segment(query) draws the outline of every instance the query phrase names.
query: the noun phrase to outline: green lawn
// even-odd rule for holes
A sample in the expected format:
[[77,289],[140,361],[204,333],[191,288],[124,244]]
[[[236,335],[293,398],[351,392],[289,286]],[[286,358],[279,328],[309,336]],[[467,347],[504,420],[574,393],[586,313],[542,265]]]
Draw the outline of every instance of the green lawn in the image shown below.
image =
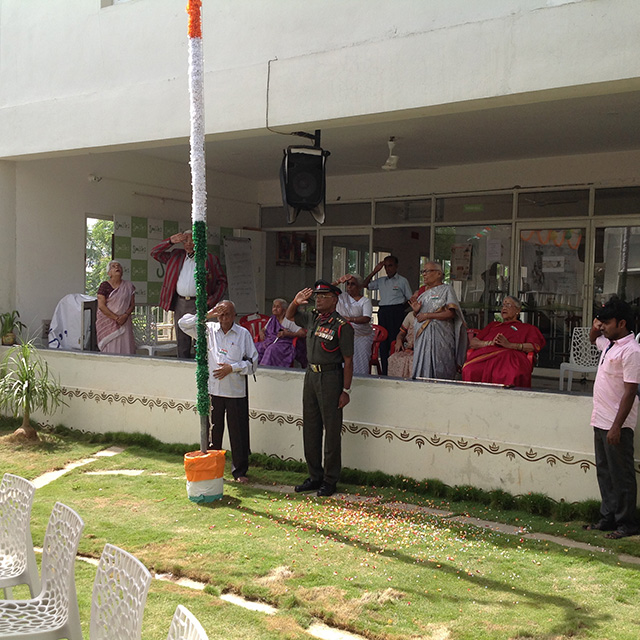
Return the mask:
[[[151,640],[165,638],[175,606],[182,602],[198,616],[211,638],[305,638],[304,628],[315,618],[374,639],[425,638],[477,639],[540,638],[637,638],[640,634],[640,573],[635,566],[620,563],[613,554],[579,551],[559,545],[500,534],[486,529],[459,525],[439,516],[404,511],[393,504],[398,500],[435,506],[423,497],[377,487],[340,486],[343,490],[370,498],[361,502],[300,496],[226,483],[224,499],[208,506],[198,506],[187,500],[182,457],[130,445],[123,454],[89,463],[38,490],[32,516],[33,542],[40,546],[52,506],[58,499],[77,510],[86,522],[79,553],[98,558],[106,541],[134,553],[151,571],[189,577],[209,584],[205,593],[154,580],[145,612],[143,638]],[[106,445],[85,448],[61,438],[60,446],[21,448],[0,441],[3,470],[15,470],[31,478],[62,460],[78,447],[78,458]],[[502,520],[602,544],[602,535],[583,532],[579,523],[551,523],[543,518],[509,511]],[[227,590],[267,602],[280,609],[276,616],[246,611],[216,597]],[[78,562],[76,573],[83,621],[88,625],[93,567]],[[265,485],[304,479],[302,475],[251,468],[250,478]],[[500,512],[472,503],[439,504],[434,505],[483,517],[498,517]],[[142,469],[141,476],[91,475],[93,471]],[[640,543],[630,538],[620,549],[640,556]]]

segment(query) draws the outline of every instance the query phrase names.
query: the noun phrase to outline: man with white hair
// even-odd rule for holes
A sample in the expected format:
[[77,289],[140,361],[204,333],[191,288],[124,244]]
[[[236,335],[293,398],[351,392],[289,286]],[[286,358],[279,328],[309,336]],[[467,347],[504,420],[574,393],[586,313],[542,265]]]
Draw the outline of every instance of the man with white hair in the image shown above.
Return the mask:
[[[160,296],[159,305],[162,309],[174,311],[174,322],[177,344],[178,358],[192,358],[192,339],[179,328],[178,320],[185,314],[196,314],[196,298],[194,246],[191,230],[173,235],[156,246],[151,251],[151,257],[166,265]],[[207,308],[212,309],[221,300],[227,285],[227,279],[217,256],[208,253],[205,264],[206,274]],[[172,245],[182,243],[184,248],[171,249]]]
[[[211,427],[210,448],[214,450],[222,449],[225,415],[228,427],[232,458],[232,475],[236,481],[244,484],[248,482],[247,474],[249,462],[250,447],[249,432],[249,411],[247,389],[247,377],[255,372],[258,360],[258,355],[252,336],[246,329],[235,323],[236,314],[235,305],[230,300],[224,300],[207,312],[206,332],[208,348],[209,382],[208,386],[211,400]],[[194,338],[197,336],[197,315],[188,314],[179,319],[179,325],[186,334]],[[215,318],[220,322],[212,322]]]

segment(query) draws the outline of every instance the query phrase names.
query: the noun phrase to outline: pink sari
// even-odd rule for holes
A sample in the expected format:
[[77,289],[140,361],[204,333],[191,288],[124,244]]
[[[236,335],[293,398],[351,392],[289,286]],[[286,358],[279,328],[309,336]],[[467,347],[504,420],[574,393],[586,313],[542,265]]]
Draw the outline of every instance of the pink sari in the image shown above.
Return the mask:
[[[135,354],[136,348],[131,317],[120,327],[115,320],[108,317],[98,309],[96,321],[96,330],[99,350],[104,353],[127,354]],[[108,309],[117,315],[123,314],[130,306],[132,297],[135,293],[135,287],[131,282],[123,280],[118,288],[113,290],[107,298],[106,302]]]

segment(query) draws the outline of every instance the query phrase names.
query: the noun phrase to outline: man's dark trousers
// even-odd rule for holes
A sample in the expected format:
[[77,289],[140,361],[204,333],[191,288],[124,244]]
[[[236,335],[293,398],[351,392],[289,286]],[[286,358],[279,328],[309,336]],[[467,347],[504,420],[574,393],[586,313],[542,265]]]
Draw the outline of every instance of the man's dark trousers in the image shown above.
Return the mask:
[[638,533],[639,525],[636,508],[636,501],[637,485],[634,466],[634,431],[629,428],[622,428],[620,441],[619,445],[611,445],[607,443],[607,430],[594,428],[594,442],[597,477],[601,495],[601,520],[611,525],[617,529],[629,533]]
[[[320,372],[306,371],[303,392],[303,437],[305,458],[311,480],[336,485],[339,479],[341,468],[341,433],[343,412],[338,406],[343,387],[343,370],[341,368],[333,371]],[[325,466],[323,470],[323,449]]]
[[249,431],[249,414],[248,397],[224,397],[211,395],[212,410],[211,415],[211,449],[216,450],[221,450],[224,431],[224,419],[226,414],[232,458],[232,474],[235,478],[246,476],[248,471],[250,450]]

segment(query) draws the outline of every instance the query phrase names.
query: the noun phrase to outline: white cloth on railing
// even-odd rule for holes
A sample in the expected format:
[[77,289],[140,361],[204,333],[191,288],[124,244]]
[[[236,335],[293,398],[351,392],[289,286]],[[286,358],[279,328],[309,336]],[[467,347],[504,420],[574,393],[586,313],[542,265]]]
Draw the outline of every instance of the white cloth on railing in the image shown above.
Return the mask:
[[96,301],[96,297],[83,294],[68,294],[61,299],[55,309],[50,325],[48,336],[48,347],[52,349],[58,349],[81,350],[88,336],[90,329],[89,323],[85,323],[85,334],[83,342],[83,302]]

